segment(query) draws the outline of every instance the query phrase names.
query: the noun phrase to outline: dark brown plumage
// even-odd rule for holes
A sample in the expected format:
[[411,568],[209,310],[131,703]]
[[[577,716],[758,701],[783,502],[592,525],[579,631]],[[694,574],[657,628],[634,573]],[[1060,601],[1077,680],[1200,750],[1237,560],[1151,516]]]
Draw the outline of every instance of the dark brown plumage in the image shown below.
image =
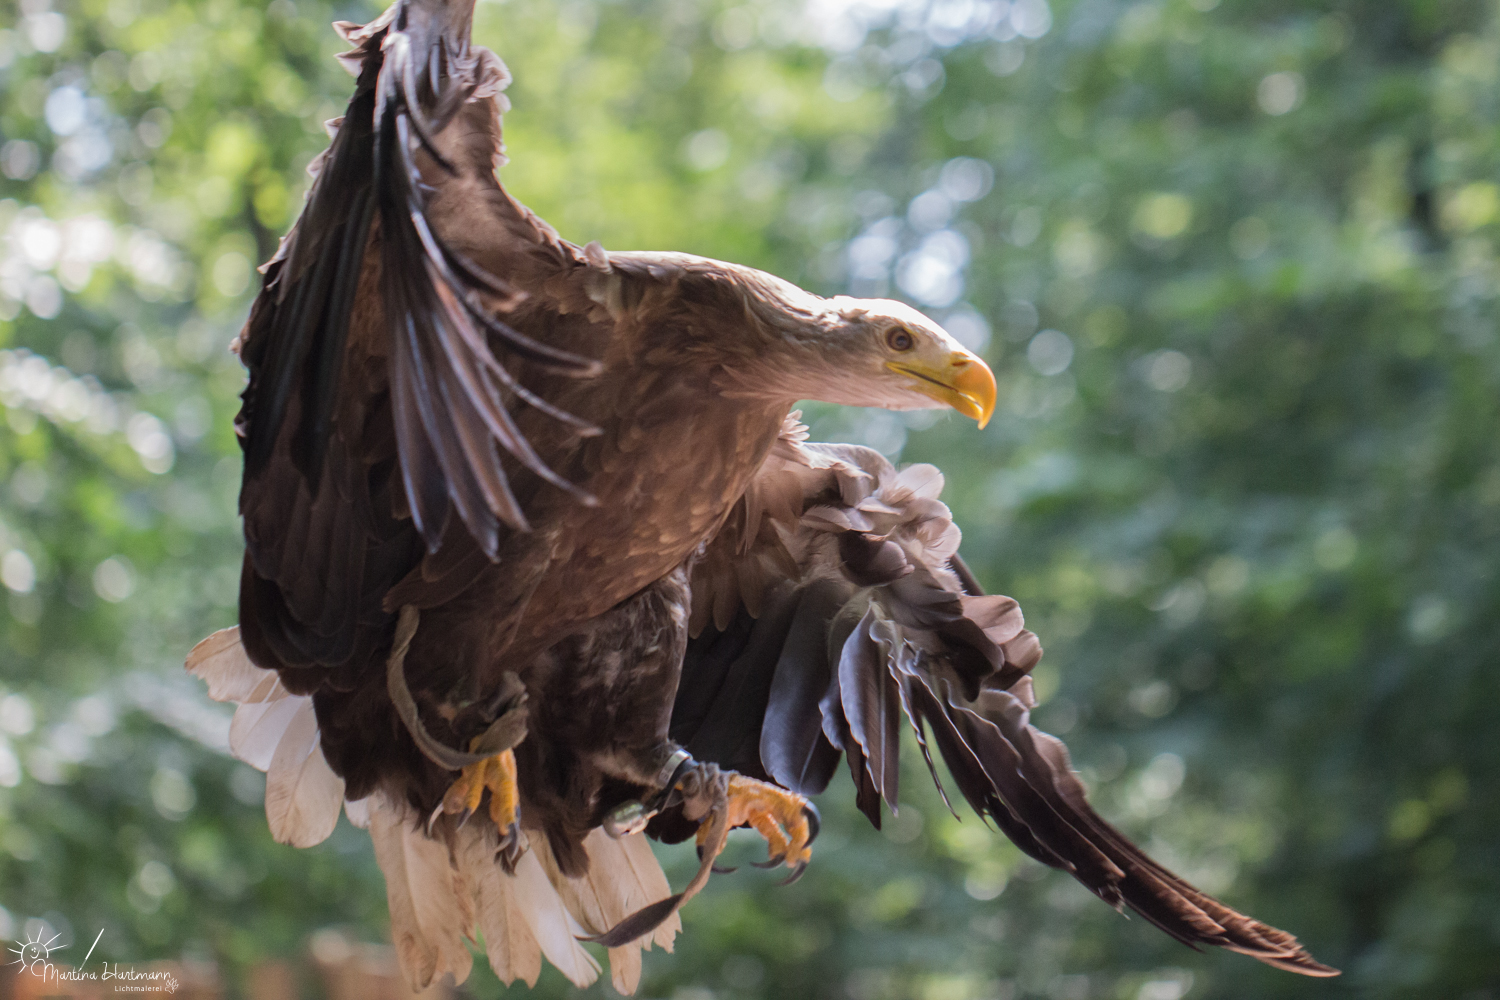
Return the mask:
[[[1248,918],[1203,894],[1151,860],[1090,808],[1062,742],[1028,724],[1033,698],[1029,675],[1042,653],[1013,599],[983,595],[957,553],[959,535],[938,495],[943,479],[931,465],[897,471],[881,455],[863,447],[802,444],[798,427],[789,427],[728,524],[698,563],[693,588],[697,634],[688,649],[670,734],[695,755],[812,795],[825,790],[842,754],[847,757],[860,808],[878,828],[882,801],[895,808],[901,731],[909,726],[941,790],[932,750],[940,754],[964,799],[1034,859],[1070,872],[1110,906],[1129,907],[1183,943],[1218,945],[1304,975],[1336,974],[1310,956],[1291,935]],[[657,831],[669,839],[689,829],[668,813],[657,820]]]
[[472,0],[400,0],[370,26],[341,25],[358,82],[297,226],[272,261],[238,347],[251,375],[238,425],[246,455],[241,502],[246,538],[239,630],[206,639],[188,660],[216,697],[237,701],[235,752],[269,771],[267,810],[277,837],[303,846],[328,835],[341,801],[371,829],[388,886],[397,949],[415,985],[468,967],[459,937],[481,926],[498,975],[533,980],[542,953],[581,983],[594,973],[571,933],[587,931],[609,944],[617,988],[633,989],[645,932],[667,945],[683,895],[662,903],[666,884],[632,832],[649,818],[660,837],[707,836],[709,862],[731,814],[805,855],[801,798],[720,773],[715,763],[800,793],[821,791],[846,755],[862,809],[878,826],[881,800],[897,803],[897,751],[909,723],[930,763],[935,745],[966,799],[1036,858],[1070,870],[1111,905],[1129,904],[1182,941],[1221,944],[1300,972],[1328,974],[1286,935],[1234,914],[1154,865],[1088,809],[1060,744],[1028,727],[1029,673],[1041,652],[1011,599],[982,596],[956,556],[957,537],[930,466],[897,472],[867,448],[807,445],[787,410],[799,397],[900,409],[944,405],[985,422],[994,406],[994,376],[938,326],[899,302],[818,298],[761,272],[680,254],[612,252],[570,244],[503,191],[496,178],[507,71],[493,54],[468,44]]

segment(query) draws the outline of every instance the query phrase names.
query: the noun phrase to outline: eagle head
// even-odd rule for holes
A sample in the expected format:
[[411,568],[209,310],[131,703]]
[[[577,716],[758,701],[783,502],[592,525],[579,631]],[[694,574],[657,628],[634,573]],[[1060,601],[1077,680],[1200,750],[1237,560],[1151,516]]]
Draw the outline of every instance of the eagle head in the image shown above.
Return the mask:
[[643,323],[653,340],[648,356],[675,365],[685,356],[697,357],[719,373],[716,384],[724,395],[775,399],[778,403],[810,398],[833,404],[901,410],[949,407],[985,426],[993,413],[998,386],[988,365],[935,322],[909,305],[893,300],[819,296],[763,271],[686,254],[610,253],[610,264],[645,271],[656,282],[674,281],[683,319],[662,328]]
[[909,305],[892,300],[839,297],[827,300],[825,348],[836,363],[825,368],[826,379],[818,391],[808,396],[829,402],[901,410],[947,406],[985,426],[994,412],[997,390],[994,374],[985,362],[936,323]]

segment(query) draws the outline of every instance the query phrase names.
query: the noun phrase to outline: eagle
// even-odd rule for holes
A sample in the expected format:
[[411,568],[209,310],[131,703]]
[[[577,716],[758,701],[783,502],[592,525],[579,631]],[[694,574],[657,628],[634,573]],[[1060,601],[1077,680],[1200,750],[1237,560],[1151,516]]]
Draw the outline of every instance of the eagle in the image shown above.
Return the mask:
[[[1062,743],[1030,726],[1031,672],[1042,652],[1014,599],[984,593],[958,554],[959,537],[933,466],[896,467],[868,447],[812,443],[792,408],[799,399],[900,410],[946,406],[985,425],[997,401],[992,370],[932,320],[898,301],[818,296],[752,268],[677,253],[617,252],[568,242],[502,188],[505,64],[470,39],[474,0],[398,0],[369,25],[335,24],[352,48],[341,57],[358,81],[322,155],[301,218],[263,269],[264,283],[234,348],[250,373],[236,427],[245,458],[240,505],[245,539],[237,626],[204,639],[187,659],[214,699],[237,703],[229,737],[235,755],[266,772],[265,810],[274,837],[299,848],[324,841],[343,813],[369,833],[384,876],[398,961],[414,989],[469,974],[476,943],[501,980],[535,982],[544,957],[580,986],[602,971],[586,941],[606,948],[613,985],[626,994],[638,986],[643,948],[672,948],[682,906],[708,881],[729,829],[749,825],[768,842],[768,864],[803,873],[819,828],[814,796],[847,760],[860,808],[878,827],[883,804],[897,808],[899,751],[909,729],[938,784],[940,756],[959,795],[1032,857],[1071,873],[1110,906],[1133,910],[1185,944],[1221,946],[1302,975],[1333,975],[1290,936],[1222,905],[1154,862],[1091,810]],[[702,865],[674,894],[647,840],[696,842]]]

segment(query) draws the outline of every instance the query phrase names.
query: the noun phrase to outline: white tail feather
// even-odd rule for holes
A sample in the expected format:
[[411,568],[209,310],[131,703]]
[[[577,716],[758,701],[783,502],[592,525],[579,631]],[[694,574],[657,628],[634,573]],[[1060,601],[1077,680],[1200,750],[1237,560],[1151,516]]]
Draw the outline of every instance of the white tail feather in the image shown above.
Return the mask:
[[463,889],[451,863],[448,847],[428,837],[410,822],[402,826],[408,878],[411,882],[414,907],[422,932],[428,940],[436,943],[440,954],[438,973],[451,972],[457,984],[466,981],[472,966],[472,956],[463,939],[472,937],[475,920],[471,898]]
[[638,987],[642,969],[641,944],[633,943],[625,946],[608,949],[612,984],[617,991],[625,995],[633,995]]
[[[645,834],[639,834],[619,840],[623,855],[637,884],[641,905],[667,898],[673,892]],[[673,950],[675,935],[681,931],[680,914],[674,913],[656,929],[651,940],[670,954]]]
[[452,973],[457,983],[467,978],[473,960],[462,939],[474,922],[467,892],[460,892],[446,847],[427,837],[408,820],[406,812],[379,794],[370,797],[370,831],[378,864],[385,875],[393,941],[403,973],[414,990],[423,990],[444,973]]
[[474,896],[478,919],[493,972],[507,984],[519,977],[533,987],[539,975],[543,955],[579,988],[596,981],[601,967],[576,939],[585,932],[548,878],[539,855],[551,859],[543,838],[534,838],[532,847],[520,855],[514,875],[507,875],[495,858],[495,839],[472,824],[459,831],[456,855],[462,882]]
[[269,827],[277,841],[299,847],[309,847],[324,841],[335,827],[345,784],[328,765],[322,753],[314,708],[310,696],[290,696],[276,672],[255,666],[244,650],[238,627],[220,630],[197,644],[186,658],[187,670],[207,683],[211,699],[239,703],[230,727],[230,750],[237,758],[268,773],[265,804]]
[[282,696],[267,701],[240,705],[231,723],[229,740],[231,751],[235,757],[262,771],[269,771],[276,749],[292,720],[304,704],[312,704],[309,696],[286,697],[283,690]]
[[276,672],[257,667],[248,657],[240,640],[240,631],[237,626],[218,631],[198,643],[189,653],[186,662],[187,670],[207,683],[210,697],[216,701],[231,701],[241,703],[261,702],[277,696],[276,692],[281,690]]
[[351,824],[358,828],[368,830],[370,823],[370,799],[366,798],[353,801],[345,800],[344,805],[345,813]]
[[[585,933],[592,935],[600,934],[611,925],[603,915],[601,905],[592,891],[587,879],[574,880],[563,875],[545,837],[532,838],[531,849],[564,905]],[[592,869],[593,860],[591,855],[590,864]]]
[[[617,840],[608,836],[602,829],[594,829],[583,843],[590,862],[586,875],[573,879],[562,874],[544,841],[534,851],[562,901],[586,932],[594,936],[609,930],[638,909],[670,896],[671,890],[643,835],[639,834]],[[640,951],[655,942],[669,951],[680,922],[674,913],[650,938],[609,950],[612,983],[620,993],[632,994],[640,983]]]
[[523,853],[516,866],[513,881],[517,907],[524,916],[544,955],[576,986],[583,987],[593,983],[600,971],[600,965],[577,941],[584,931],[566,907],[546,875],[534,849]]
[[479,929],[483,935],[487,955],[492,971],[507,986],[517,978],[534,987],[541,970],[541,950],[527,922],[517,908],[513,882],[495,861],[494,842],[482,832],[478,823],[470,823],[459,831],[457,857],[462,880],[475,901]]
[[265,808],[270,828],[276,841],[298,847],[310,847],[322,842],[330,835],[336,825],[344,791],[344,781],[332,771],[322,754],[316,716],[311,698],[286,699],[300,703],[276,746],[269,768],[265,796]]
[[190,652],[186,661],[187,670],[207,683],[211,699],[238,703],[229,734],[230,749],[234,756],[262,771],[268,770],[281,739],[300,707],[312,701],[307,696],[293,698],[282,684],[276,672],[258,667],[248,657],[241,642],[238,626],[221,630],[199,642]]

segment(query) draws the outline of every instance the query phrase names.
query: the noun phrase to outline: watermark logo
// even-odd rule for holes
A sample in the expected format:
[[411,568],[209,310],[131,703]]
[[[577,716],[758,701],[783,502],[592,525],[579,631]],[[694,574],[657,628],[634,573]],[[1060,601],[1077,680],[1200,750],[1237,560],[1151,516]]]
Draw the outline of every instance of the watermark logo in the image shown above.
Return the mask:
[[35,929],[34,936],[29,936],[25,941],[16,941],[17,947],[8,949],[20,957],[9,964],[19,964],[23,972],[31,971],[38,963],[47,964],[52,950],[60,950],[67,946],[53,947],[61,934],[55,934],[44,940],[48,929],[43,925]]
[[55,944],[62,934],[50,934],[50,929],[44,925],[8,950],[19,957],[9,964],[21,966],[21,973],[37,976],[45,982],[55,984],[84,981],[114,981],[114,991],[135,993],[156,992],[175,993],[180,984],[172,973],[164,970],[138,971],[132,967],[124,967],[103,962],[97,971],[88,970],[88,963],[103,934],[102,927],[78,968],[56,965],[51,960],[52,954],[68,946]]

